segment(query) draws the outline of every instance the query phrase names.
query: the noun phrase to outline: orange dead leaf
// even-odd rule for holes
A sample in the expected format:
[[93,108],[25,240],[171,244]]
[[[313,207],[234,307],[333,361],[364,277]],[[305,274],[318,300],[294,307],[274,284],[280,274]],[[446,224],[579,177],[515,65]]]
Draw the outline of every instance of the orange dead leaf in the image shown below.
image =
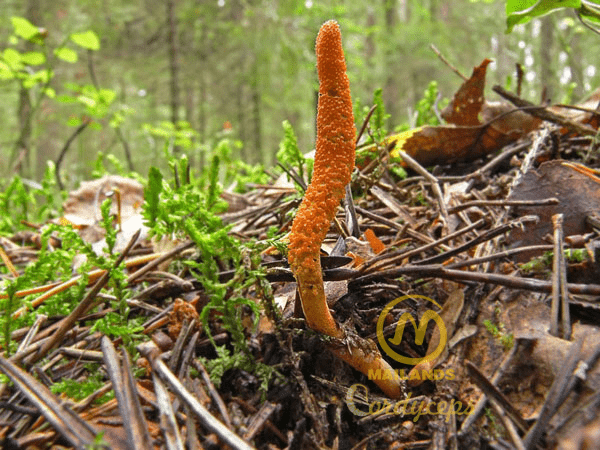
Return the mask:
[[171,338],[176,339],[179,335],[184,323],[187,322],[195,321],[197,326],[199,325],[198,318],[199,316],[196,308],[189,303],[179,298],[176,298],[174,304],[173,310],[169,315],[168,333]]
[[[402,150],[415,159],[421,164],[425,166],[466,158],[468,156],[475,158],[484,154],[477,147],[479,137],[481,133],[481,127],[427,126],[412,135],[409,139],[405,140],[401,147],[397,146],[391,151],[391,156],[400,156],[399,150]],[[388,140],[390,143],[396,136],[392,136]]]
[[464,82],[455,95],[452,101],[441,113],[442,117],[449,123],[461,126],[480,125],[479,115],[484,101],[484,94],[486,70],[488,65],[492,61],[486,58],[479,66],[474,68],[473,72],[470,78]]
[[452,125],[440,126],[427,126],[388,137],[384,143],[389,144],[396,140],[396,144],[390,156],[400,156],[400,149],[423,165],[445,164],[463,160],[475,159],[494,152],[515,141],[525,134],[539,127],[541,121],[517,109],[510,104],[497,102],[491,103],[485,101],[484,93],[486,69],[491,60],[485,59],[479,66],[474,68],[472,76],[459,88],[450,104],[442,113],[442,117]]
[[364,264],[365,260],[363,257],[352,252],[348,252],[346,255],[349,257],[351,257],[353,261],[352,263],[352,267],[358,267]]
[[377,254],[381,253],[386,247],[384,243],[374,234],[373,230],[369,228],[364,232],[364,236],[367,241],[371,247],[373,251]]

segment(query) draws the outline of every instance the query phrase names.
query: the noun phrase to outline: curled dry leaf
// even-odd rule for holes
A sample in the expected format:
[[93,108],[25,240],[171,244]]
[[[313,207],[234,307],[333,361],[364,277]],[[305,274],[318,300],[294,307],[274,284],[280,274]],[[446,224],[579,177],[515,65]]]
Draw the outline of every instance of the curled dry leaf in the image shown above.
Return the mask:
[[[82,182],[78,190],[70,192],[68,198],[63,205],[64,211],[64,218],[70,222],[78,226],[95,225],[101,218],[100,206],[110,193],[116,189],[119,189],[121,200],[121,219],[125,221],[134,215],[139,213],[143,202],[143,187],[138,181],[120,176],[111,175],[95,180]],[[116,201],[113,201],[111,212],[113,214],[117,214],[117,208]]]
[[490,103],[486,102],[484,96],[486,69],[491,60],[485,59],[479,66],[474,68],[472,76],[466,80],[456,93],[452,101],[442,112],[442,117],[451,125],[439,126],[426,126],[391,136],[385,140],[386,144],[396,143],[390,155],[398,156],[401,149],[423,165],[445,164],[457,161],[462,161],[479,158],[494,152],[539,127],[541,121],[517,110],[511,104],[498,102]]
[[486,70],[489,63],[493,61],[489,59],[485,59],[479,66],[474,68],[471,77],[464,82],[454,96],[452,101],[441,113],[442,118],[449,123],[461,126],[480,125],[479,117],[478,117],[484,103],[484,94]]
[[[104,238],[105,231],[99,224],[101,217],[101,205],[110,195],[113,200],[111,211],[112,215],[119,218],[120,229],[118,231],[114,250],[118,252],[123,250],[133,235],[141,229],[140,241],[146,238],[148,228],[144,225],[141,210],[144,199],[143,194],[143,187],[138,181],[120,176],[111,175],[92,181],[82,182],[78,190],[72,191],[63,206],[64,214],[59,223],[71,225],[78,229],[82,239],[90,243],[97,254],[101,254],[106,245]],[[81,263],[77,260],[76,265]]]
[[179,298],[174,301],[173,310],[169,315],[169,323],[168,328],[169,336],[174,339],[178,337],[182,327],[185,322],[190,322],[194,321],[196,323],[195,328],[199,325],[199,315],[195,307],[189,303]]

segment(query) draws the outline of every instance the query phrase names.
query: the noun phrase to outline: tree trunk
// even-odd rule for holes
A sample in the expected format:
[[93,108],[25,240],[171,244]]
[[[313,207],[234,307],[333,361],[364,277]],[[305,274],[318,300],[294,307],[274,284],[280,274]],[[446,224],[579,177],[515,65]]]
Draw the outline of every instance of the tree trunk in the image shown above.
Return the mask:
[[177,39],[177,25],[175,15],[175,0],[166,0],[168,27],[167,37],[169,53],[170,79],[171,113],[171,120],[175,125],[179,120],[179,108],[180,104],[179,97],[179,68],[178,55],[179,51]]
[[552,68],[552,61],[554,41],[554,22],[552,16],[546,16],[541,18],[540,49],[540,79],[542,91],[545,89],[545,100],[552,100],[556,92],[556,76]]
[[254,130],[254,155],[253,162],[257,162],[264,163],[262,155],[263,154],[262,149],[261,121],[261,98],[259,89],[257,83],[254,83],[252,87],[253,114]]
[[245,105],[244,98],[244,83],[239,82],[237,88],[236,102],[237,110],[237,118],[236,122],[234,129],[235,130],[239,140],[244,144],[241,150],[241,158],[245,161],[249,160],[249,154],[248,144],[246,140],[247,136],[245,124],[245,118],[244,109]]
[[[206,123],[207,121],[206,114],[207,92],[206,85],[207,87],[206,76],[207,54],[208,52],[206,48],[207,44],[207,27],[205,23],[202,23],[202,28],[200,41],[201,45],[198,55],[199,57],[198,90],[198,129],[200,142],[204,144],[206,139]],[[200,157],[199,166],[204,167],[204,152],[200,152]]]
[[[17,122],[20,127],[20,132],[14,147],[9,166],[9,170],[16,169],[22,175],[32,174],[31,165],[31,156],[32,151],[31,147],[32,119],[32,106],[30,94],[30,90],[21,86],[19,93],[19,103],[17,113]],[[25,14],[25,18],[34,24],[39,24],[39,13],[40,9],[39,0],[28,0]],[[34,48],[32,43],[25,41],[25,51],[33,51]]]
[[571,101],[580,101],[584,95],[585,90],[584,85],[584,74],[583,65],[584,57],[581,44],[581,33],[575,33],[570,43],[571,49],[568,60],[569,65],[571,72],[571,82],[577,84],[573,90]]
[[390,116],[388,128],[397,121],[399,117],[398,104],[398,95],[399,89],[397,77],[398,73],[394,63],[397,59],[394,54],[393,42],[395,41],[394,36],[396,35],[397,19],[397,0],[384,0],[385,28],[388,41],[385,50],[385,61],[387,61],[386,71],[388,75],[384,85],[383,96],[384,104],[387,112]]

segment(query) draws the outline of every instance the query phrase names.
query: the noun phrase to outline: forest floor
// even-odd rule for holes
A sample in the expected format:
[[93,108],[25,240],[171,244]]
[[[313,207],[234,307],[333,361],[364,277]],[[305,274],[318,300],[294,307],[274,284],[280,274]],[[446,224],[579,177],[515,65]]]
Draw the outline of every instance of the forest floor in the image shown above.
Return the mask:
[[[200,261],[198,250],[187,241],[159,253],[151,240],[142,239],[122,250],[129,267],[124,283],[129,317],[139,317],[145,342],[137,344],[138,358],[133,362],[121,349],[127,339],[97,331],[90,322],[115,311],[114,297],[100,293],[109,272],[91,273],[81,309],[67,314],[38,318],[33,325],[11,332],[17,351],[0,359],[0,369],[11,381],[1,385],[0,420],[2,448],[180,448],[337,449],[496,448],[599,448],[600,367],[596,363],[600,354],[598,259],[600,195],[594,170],[600,163],[594,138],[568,132],[563,126],[547,124],[502,147],[496,155],[438,166],[427,176],[408,168],[409,176],[400,181],[391,174],[384,155],[357,171],[350,186],[355,200],[347,199],[322,247],[325,287],[336,321],[378,344],[394,373],[370,373],[371,377],[400,377],[405,386],[402,399],[387,399],[372,380],[335,358],[329,350],[329,340],[306,327],[296,297],[296,284],[284,258],[273,248],[261,252],[259,269],[248,262],[248,271],[261,269],[264,276],[246,284],[242,273],[223,266],[218,280],[236,280],[245,300],[229,313],[241,322],[238,336],[227,327],[228,313],[209,314],[209,323],[200,323],[199,314],[209,300],[202,285],[179,261]],[[238,239],[266,239],[269,228],[286,229],[298,200],[289,200],[296,187],[282,179],[243,194],[223,193],[230,206],[220,217]],[[36,259],[35,241],[20,234],[2,243],[8,258],[15,264]],[[48,388],[69,379],[77,386],[93,375],[100,386],[77,401]],[[423,370],[413,370],[415,363],[440,348]],[[432,317],[425,333],[422,319],[427,312]],[[106,180],[88,189],[107,189]],[[103,397],[113,389],[114,397]]]

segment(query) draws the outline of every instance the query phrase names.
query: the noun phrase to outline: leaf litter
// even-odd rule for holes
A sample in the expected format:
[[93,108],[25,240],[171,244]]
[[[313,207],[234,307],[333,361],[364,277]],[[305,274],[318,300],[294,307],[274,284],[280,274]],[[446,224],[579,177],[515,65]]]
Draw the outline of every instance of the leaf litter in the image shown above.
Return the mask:
[[[2,261],[18,275],[28,264],[49,272],[35,289],[18,285],[11,274],[3,276],[9,287],[0,295],[8,306],[6,314],[15,315],[24,297],[30,311],[69,285],[78,306],[68,312],[58,305],[3,338],[10,348],[0,358],[0,419],[2,448],[253,448],[270,449],[351,448],[598,448],[600,375],[598,255],[600,203],[597,194],[598,147],[594,137],[576,127],[598,128],[594,109],[573,116],[565,106],[525,108],[487,103],[482,94],[487,60],[474,70],[444,114],[448,124],[413,132],[402,142],[394,135],[377,145],[375,158],[352,175],[351,190],[330,229],[321,254],[327,301],[337,320],[363,338],[387,342],[392,353],[384,353],[398,376],[406,377],[405,399],[387,400],[372,381],[332,356],[327,340],[307,328],[301,317],[294,279],[285,259],[285,235],[299,201],[295,188],[306,184],[281,179],[252,187],[247,193],[222,192],[230,207],[218,216],[240,243],[256,239],[266,244],[241,257],[237,268],[186,239],[154,239],[142,228],[140,186],[127,179],[105,179],[82,186],[65,208],[66,215],[48,236],[36,231],[0,238]],[[42,263],[48,249],[57,253],[75,236],[56,234],[57,226],[77,230],[87,241],[90,272],[73,276],[74,261],[50,271]],[[230,309],[214,306],[206,313],[215,293],[192,273],[208,254],[217,269],[213,283],[239,295]],[[447,334],[443,353],[417,367],[395,360],[394,354],[423,359],[444,339],[439,326],[420,327],[419,320],[431,306],[423,297],[437,301]],[[120,313],[138,321],[104,329],[92,325],[101,318]],[[400,181],[391,174],[390,150],[402,158],[410,176]],[[408,297],[381,319],[383,308],[402,296]],[[99,206],[106,195],[114,199],[112,212]],[[514,114],[526,115],[527,123],[507,120]],[[149,192],[157,216],[159,207],[157,193]],[[92,265],[103,257],[109,258],[102,268]],[[421,167],[439,164],[426,173]],[[400,322],[404,330],[397,340]]]

